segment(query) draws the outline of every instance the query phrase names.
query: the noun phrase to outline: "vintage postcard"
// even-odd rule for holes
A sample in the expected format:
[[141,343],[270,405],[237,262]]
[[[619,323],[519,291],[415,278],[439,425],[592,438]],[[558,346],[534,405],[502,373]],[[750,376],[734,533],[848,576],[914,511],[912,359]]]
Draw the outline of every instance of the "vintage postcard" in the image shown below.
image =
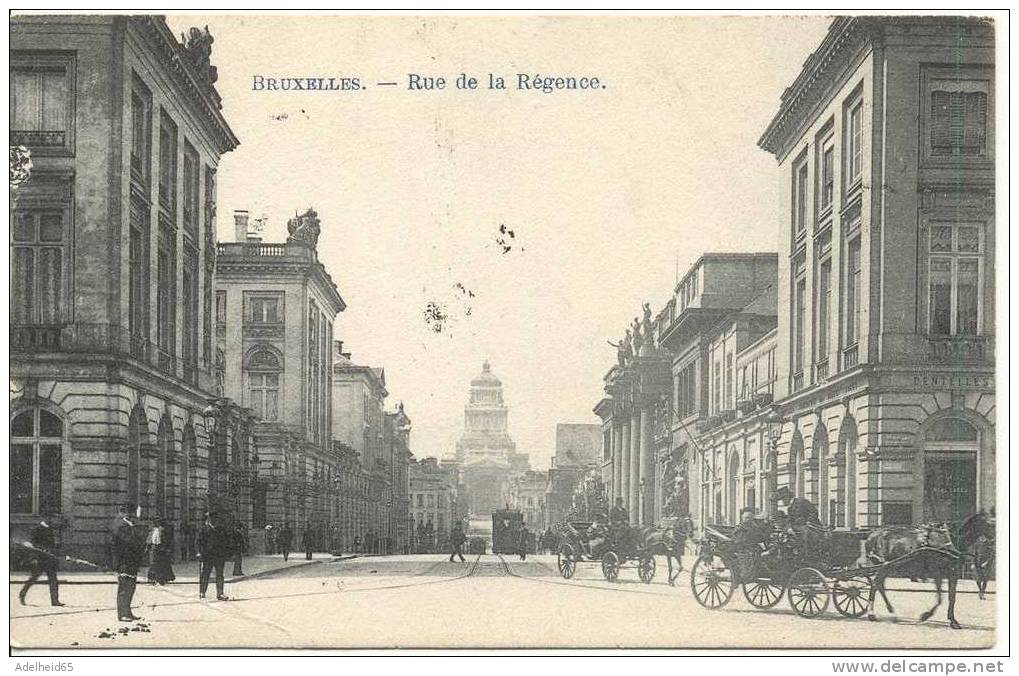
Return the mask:
[[11,650],[286,649],[601,649],[978,650],[1007,639],[1007,585],[996,577],[996,553],[1007,556],[1006,452],[998,454],[997,363],[996,328],[1007,314],[995,215],[1008,212],[997,165],[1006,162],[1007,78],[995,63],[1008,39],[1007,14],[353,13],[11,13],[10,18],[9,479]]

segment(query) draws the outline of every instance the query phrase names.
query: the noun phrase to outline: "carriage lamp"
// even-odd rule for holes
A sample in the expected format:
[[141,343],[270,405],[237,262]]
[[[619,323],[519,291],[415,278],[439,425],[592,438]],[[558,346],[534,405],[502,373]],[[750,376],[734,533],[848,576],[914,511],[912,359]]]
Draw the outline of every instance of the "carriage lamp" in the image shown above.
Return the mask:
[[768,436],[773,449],[776,449],[783,430],[784,421],[780,416],[772,415],[766,419]]

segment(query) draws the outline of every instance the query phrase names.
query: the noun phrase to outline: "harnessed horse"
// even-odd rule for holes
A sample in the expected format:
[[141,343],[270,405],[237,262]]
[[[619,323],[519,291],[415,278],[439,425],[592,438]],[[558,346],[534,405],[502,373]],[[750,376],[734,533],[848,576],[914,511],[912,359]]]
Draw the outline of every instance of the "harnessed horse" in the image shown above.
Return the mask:
[[892,575],[934,579],[936,594],[936,604],[920,616],[921,623],[928,620],[940,606],[942,601],[942,579],[948,579],[948,603],[947,616],[952,629],[961,628],[954,615],[958,579],[961,573],[963,558],[981,537],[994,541],[994,520],[982,511],[967,518],[959,524],[921,528],[894,526],[878,528],[866,540],[865,549],[869,563],[883,565],[874,576],[874,583],[871,587],[868,608],[868,620],[877,621],[874,611],[875,594],[879,592],[889,613],[895,613],[885,591],[885,579]]
[[[683,569],[682,558],[688,534],[683,530],[674,526],[660,525],[645,526],[639,531],[640,539],[644,548],[656,555],[665,555],[668,565],[668,583],[673,586],[680,573]],[[673,570],[673,558],[677,563],[677,569]]]

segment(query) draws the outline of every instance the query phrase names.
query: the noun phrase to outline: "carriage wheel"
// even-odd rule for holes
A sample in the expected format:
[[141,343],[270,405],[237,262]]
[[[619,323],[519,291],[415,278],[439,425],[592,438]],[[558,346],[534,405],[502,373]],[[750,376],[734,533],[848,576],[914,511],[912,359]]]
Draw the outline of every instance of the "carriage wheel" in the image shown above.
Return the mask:
[[743,584],[743,591],[748,602],[756,608],[765,609],[775,606],[781,599],[785,590],[783,586],[768,579],[757,579]]
[[656,569],[656,562],[653,554],[646,554],[639,559],[638,566],[638,573],[641,580],[645,583],[651,583],[655,575]]
[[844,616],[854,618],[862,617],[868,611],[871,585],[870,579],[865,577],[854,577],[843,579],[836,579],[831,590],[832,600],[837,611]]
[[829,586],[823,575],[818,570],[811,568],[800,568],[793,573],[788,582],[788,596],[790,604],[796,613],[807,618],[819,617],[827,608],[830,596]]
[[565,579],[570,579],[575,574],[577,558],[573,548],[570,544],[564,543],[559,550],[557,558],[558,569],[561,575]]
[[717,609],[726,605],[733,596],[735,573],[722,557],[715,554],[704,554],[697,559],[691,572],[691,588],[696,599],[704,608]]
[[612,582],[618,579],[620,564],[620,560],[617,554],[612,551],[607,551],[602,558],[602,571],[606,580]]

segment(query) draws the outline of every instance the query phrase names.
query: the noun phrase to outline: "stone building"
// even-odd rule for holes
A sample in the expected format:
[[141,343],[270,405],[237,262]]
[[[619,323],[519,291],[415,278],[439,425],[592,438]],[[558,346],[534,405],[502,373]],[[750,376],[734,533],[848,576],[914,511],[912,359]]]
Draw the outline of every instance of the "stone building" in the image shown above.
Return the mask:
[[516,453],[516,447],[508,432],[508,408],[504,402],[502,383],[491,371],[490,365],[486,360],[481,373],[471,381],[469,400],[464,412],[464,431],[456,446],[455,462],[447,464],[458,467],[459,480],[465,491],[465,505],[473,517],[482,520],[490,516],[493,510],[503,509],[508,503],[510,481],[515,475],[529,469],[528,455]]
[[392,487],[392,504],[391,511],[394,552],[408,552],[413,521],[410,516],[409,477],[409,465],[413,460],[413,455],[410,449],[410,438],[412,422],[405,412],[402,401],[395,411],[384,413],[384,436],[388,455],[392,460],[390,475]]
[[356,537],[363,541],[368,533],[380,537],[385,545],[387,537],[391,548],[396,540],[396,513],[394,509],[394,473],[398,464],[407,462],[405,456],[394,457],[395,445],[386,442],[384,405],[387,395],[384,369],[356,364],[338,340],[333,357],[333,438],[356,452],[365,486],[367,500],[359,500],[347,495],[347,506],[341,512],[341,521],[345,542]]
[[544,528],[546,524],[545,515],[545,496],[548,480],[547,473],[534,470],[528,470],[512,478],[510,485],[509,507],[521,512],[523,521],[530,529]]
[[589,473],[596,470],[599,475],[602,462],[602,430],[600,424],[583,424],[559,423],[556,427],[556,451],[547,474],[547,483],[545,491],[546,519],[546,526],[561,522],[575,506],[575,495],[577,488]]
[[334,321],[345,306],[336,286],[316,256],[320,222],[312,208],[288,221],[288,239],[281,243],[263,242],[250,228],[247,211],[235,212],[235,241],[217,244],[216,271],[217,370],[221,391],[247,409],[259,420],[254,427],[256,449],[252,461],[252,526],[288,524],[300,534],[309,524],[322,532],[323,548],[328,524],[337,516],[339,504],[335,476],[340,459],[332,443],[332,342]]
[[412,537],[412,545],[415,552],[420,553],[445,550],[448,545],[450,534],[453,524],[461,519],[462,511],[457,502],[457,480],[455,468],[441,466],[436,458],[429,457],[418,461],[412,461],[408,467],[410,505],[409,510],[413,524]]
[[994,115],[994,29],[989,21],[957,17],[840,17],[781,98],[779,109],[758,144],[776,157],[784,201],[780,232],[776,400],[783,425],[777,448],[777,479],[818,504],[824,523],[846,527],[954,520],[995,504]]
[[216,173],[219,157],[239,144],[223,116],[210,60],[212,36],[193,28],[182,45],[159,16],[20,16],[10,20],[10,144],[27,148],[33,158],[32,176],[14,191],[11,218],[11,407],[10,504],[12,537],[19,538],[43,514],[58,527],[66,552],[103,562],[112,518],[121,504],[139,505],[144,519],[159,513],[176,525],[197,520],[208,505],[210,442],[203,413],[214,393],[212,322]]

